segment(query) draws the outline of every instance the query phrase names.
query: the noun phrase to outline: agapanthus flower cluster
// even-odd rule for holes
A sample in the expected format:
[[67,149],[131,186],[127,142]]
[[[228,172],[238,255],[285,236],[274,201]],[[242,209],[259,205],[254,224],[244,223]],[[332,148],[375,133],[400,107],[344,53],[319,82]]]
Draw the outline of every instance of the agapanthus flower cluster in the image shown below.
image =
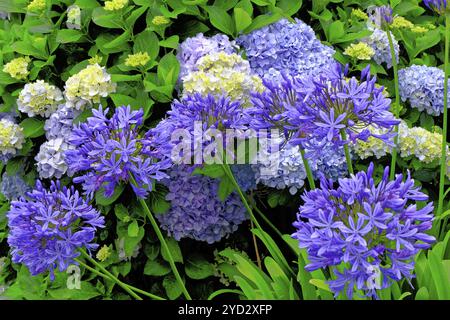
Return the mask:
[[135,180],[137,184],[131,183],[132,187],[138,197],[145,197],[152,188],[153,181],[166,177],[163,171],[170,166],[169,159],[151,148],[151,143],[137,131],[143,123],[143,110],[132,111],[130,106],[115,108],[114,114],[108,119],[107,115],[109,110],[101,107],[97,110],[93,109],[93,116],[88,118],[86,122],[75,126],[69,141],[74,149],[66,151],[65,156],[69,169],[74,173],[82,174],[72,179],[76,183],[82,183],[85,194],[91,195],[98,190],[103,187],[105,196],[110,197],[118,184]]
[[313,174],[316,179],[320,179],[323,174],[328,179],[336,181],[340,178],[344,177],[348,174],[348,169],[344,150],[343,146],[336,145],[336,144],[325,139],[321,141],[313,138],[305,145],[305,155],[311,168]]
[[293,76],[314,74],[325,68],[334,61],[333,56],[335,52],[332,48],[324,45],[317,38],[312,28],[300,20],[296,19],[294,23],[289,22],[286,18],[277,22],[259,29],[255,30],[248,34],[240,36],[236,42],[245,49],[247,57],[254,72],[262,78],[275,81],[280,79],[283,73]]
[[68,166],[65,160],[65,152],[74,148],[63,138],[59,137],[57,138],[50,139],[42,144],[38,153],[35,157],[36,164],[39,175],[41,179],[45,179],[54,178],[60,179],[68,170]]
[[39,180],[33,191],[16,201],[12,201],[10,210],[7,214],[9,230],[8,243],[11,248],[12,262],[25,264],[33,276],[49,271],[52,279],[54,270],[65,271],[69,265],[77,263],[73,260],[80,255],[79,249],[95,250],[98,245],[94,243],[95,236],[97,229],[104,227],[104,217],[84,199],[79,194],[73,187],[69,188],[61,186],[59,182],[52,181],[49,189],[46,189]]
[[[371,47],[375,52],[373,58],[377,64],[381,65],[386,62],[387,67],[390,68],[392,67],[392,59],[388,37],[387,32],[377,28],[374,28],[372,34],[368,37],[363,39],[362,41]],[[398,42],[395,38],[393,34],[391,33],[392,38],[393,42],[394,50],[397,62],[399,58],[399,52],[400,48]]]
[[68,29],[73,29],[80,30],[81,28],[81,10],[79,6],[77,5],[72,5],[67,8],[67,18],[66,25]]
[[187,75],[198,70],[197,62],[201,58],[209,54],[221,52],[228,54],[235,53],[237,47],[229,39],[226,35],[221,34],[217,34],[211,37],[205,37],[201,32],[194,37],[188,38],[180,44],[177,54],[177,58],[180,64],[179,80]]
[[6,117],[0,119],[0,161],[6,162],[8,160],[16,154],[18,149],[20,150],[25,140],[24,138],[23,129],[11,119]]
[[2,176],[0,184],[0,192],[6,199],[11,200],[15,200],[23,196],[27,192],[31,190],[31,187],[25,182],[21,176],[17,173],[13,175],[9,175],[6,171]]
[[169,178],[162,181],[169,190],[165,199],[171,202],[171,207],[168,212],[156,216],[159,221],[162,228],[178,241],[183,238],[190,238],[200,241],[204,241],[211,244],[220,240],[237,230],[238,226],[248,218],[246,211],[239,197],[234,193],[228,196],[225,201],[221,201],[217,195],[220,181],[201,175],[192,175],[193,168],[185,166],[175,166],[168,172]]
[[372,58],[375,54],[375,50],[366,43],[364,42],[358,42],[360,43],[352,44],[344,50],[344,55],[347,55],[353,58],[360,60],[371,60]]
[[28,66],[31,61],[31,59],[27,56],[23,57],[19,57],[12,60],[5,64],[3,68],[3,72],[7,73],[13,78],[20,80],[25,80],[29,74]]
[[[360,159],[366,159],[371,157],[375,157],[378,159],[391,153],[394,147],[393,143],[389,144],[384,141],[374,137],[369,137],[366,141],[358,140],[354,142],[356,143],[351,144],[352,149],[356,155],[357,154]],[[382,128],[377,128],[373,126],[369,126],[368,129],[372,134],[377,135],[382,135],[386,133],[386,129]]]
[[191,72],[182,78],[183,92],[184,96],[194,93],[199,93],[203,95],[211,94],[218,97],[224,95],[229,97],[233,100],[241,102],[244,107],[250,105],[250,98],[251,92],[257,92],[262,91],[263,87],[261,79],[252,73],[249,63],[240,56],[236,54],[228,54],[222,51],[217,53],[208,54],[199,59],[196,64],[198,71]]
[[27,113],[29,117],[33,117],[37,115],[44,117],[48,117],[57,110],[58,105],[63,99],[62,92],[56,87],[42,80],[38,80],[35,82],[26,84],[19,94],[17,101],[18,108],[22,113]]
[[385,6],[371,7],[370,6],[368,10],[370,11],[369,17],[371,22],[383,30],[387,30],[389,26],[393,23],[394,19],[393,14],[393,10],[390,6],[386,5]]
[[436,116],[440,115],[443,111],[444,107],[444,71],[438,68],[421,65],[413,65],[407,68],[399,70],[399,86],[400,96],[403,102],[408,101],[413,108],[416,108],[420,111],[426,111],[428,114]]
[[74,104],[75,109],[79,110],[84,108],[86,104],[92,105],[92,103],[99,103],[102,97],[106,97],[111,93],[116,92],[116,83],[112,82],[110,73],[109,75],[105,68],[96,63],[96,64],[89,65],[84,69],[72,76],[66,81],[64,93],[67,101],[75,103]]
[[431,10],[432,10],[441,15],[445,14],[445,11],[446,13],[448,3],[447,0],[423,0],[424,4]]
[[256,174],[255,169],[252,165],[248,164],[234,164],[230,166],[233,175],[242,191],[246,192],[249,191],[257,189],[257,183],[255,174]]
[[305,193],[302,197],[304,204],[300,207],[297,221],[293,224],[298,230],[291,236],[298,240],[300,248],[306,248],[310,262],[305,269],[309,271],[336,266],[341,266],[334,273],[336,279],[328,282],[330,288],[335,294],[346,293],[348,298],[352,298],[356,290],[361,290],[366,296],[377,297],[376,290],[389,287],[393,281],[404,279],[410,280],[413,276],[414,258],[420,250],[428,248],[436,240],[425,232],[432,227],[433,214],[433,204],[429,203],[421,209],[417,207],[416,201],[428,201],[428,196],[421,192],[409,175],[404,180],[401,174],[396,176],[395,180],[389,181],[389,168],[385,169],[382,180],[376,184],[373,177],[374,164],[370,164],[367,172],[360,172],[348,178],[339,179],[339,186],[334,187],[331,180],[322,179],[320,188]]
[[265,160],[266,160],[252,166],[256,173],[256,182],[271,188],[280,189],[278,190],[288,189],[292,195],[296,194],[303,186],[307,176],[299,147],[285,144],[279,152],[271,152]]

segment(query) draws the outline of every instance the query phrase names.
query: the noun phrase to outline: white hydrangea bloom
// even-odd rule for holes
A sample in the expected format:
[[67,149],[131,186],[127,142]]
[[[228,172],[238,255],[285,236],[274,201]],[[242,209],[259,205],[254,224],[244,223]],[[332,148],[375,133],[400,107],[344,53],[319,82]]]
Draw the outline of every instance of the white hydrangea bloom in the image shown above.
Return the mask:
[[24,140],[23,129],[19,125],[15,124],[12,120],[6,118],[0,119],[0,160],[5,160],[12,155],[16,154],[17,150],[21,149],[25,139]]
[[27,113],[29,117],[33,117],[37,115],[44,117],[49,117],[54,112],[55,112],[59,104],[63,99],[62,92],[58,88],[53,85],[51,85],[42,80],[38,80],[34,83],[27,83],[20,92],[17,100],[18,108],[22,113]]
[[67,18],[66,25],[68,29],[77,29],[77,30],[81,29],[81,10],[79,6],[77,5],[72,5],[67,8]]
[[37,168],[40,178],[61,178],[67,171],[68,167],[65,161],[64,151],[74,148],[72,146],[65,142],[63,138],[56,138],[48,141],[41,145],[39,153],[35,157]]
[[71,77],[66,81],[64,95],[69,102],[74,102],[75,109],[79,110],[84,108],[86,104],[92,105],[92,103],[99,103],[102,97],[106,97],[111,93],[116,92],[116,83],[111,82],[111,75],[107,73],[105,68],[96,63],[97,64],[88,65],[87,67]]

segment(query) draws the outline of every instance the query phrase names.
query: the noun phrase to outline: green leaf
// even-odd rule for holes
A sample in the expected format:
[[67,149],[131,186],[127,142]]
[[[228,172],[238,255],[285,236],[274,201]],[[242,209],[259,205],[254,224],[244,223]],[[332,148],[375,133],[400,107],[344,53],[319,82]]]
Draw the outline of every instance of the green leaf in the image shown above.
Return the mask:
[[301,0],[294,0],[296,1],[288,0],[278,0],[277,5],[277,7],[281,8],[283,11],[285,13],[290,16],[294,15],[296,13],[300,10],[303,1]]
[[169,85],[173,88],[177,81],[180,68],[179,62],[176,57],[173,53],[169,53],[164,56],[161,59],[158,66],[157,73],[158,79],[162,84]]
[[268,14],[260,15],[253,19],[253,20],[250,26],[244,30],[244,33],[248,33],[254,30],[259,29],[267,25],[274,23],[279,20],[282,16],[281,15],[277,13],[272,13],[274,14]]
[[316,287],[326,291],[332,293],[332,292],[328,285],[324,280],[318,279],[311,279],[309,282]]
[[425,287],[421,287],[417,292],[415,296],[415,300],[428,300],[430,299],[428,289]]
[[196,253],[188,256],[185,266],[185,271],[187,276],[192,279],[196,280],[200,280],[214,275],[214,268],[212,264],[207,261],[204,257]]
[[127,30],[128,31],[124,31],[121,35],[114,38],[115,39],[108,43],[107,43],[102,47],[106,49],[111,49],[123,46],[125,44],[130,40],[130,36],[131,36],[130,32]]
[[83,35],[79,30],[69,29],[62,29],[57,31],[56,41],[59,43],[69,43],[78,41]]
[[117,204],[116,206],[115,204],[114,210],[116,217],[120,220],[124,222],[129,222],[130,219],[128,210],[127,209],[123,204]]
[[114,192],[110,197],[106,197],[104,193],[104,189],[102,188],[95,193],[95,199],[97,204],[100,205],[105,206],[109,205],[113,203],[119,198],[122,193],[124,189],[124,186],[120,184],[116,186]]
[[194,170],[193,175],[197,174],[201,174],[212,178],[219,178],[224,176],[225,174],[224,170],[222,166],[218,164],[213,164],[211,165],[206,165],[202,168],[199,167]]
[[134,221],[128,225],[128,236],[131,237],[137,237],[139,233],[139,226],[137,221],[136,220],[132,220]]
[[220,182],[218,192],[218,196],[221,201],[225,201],[225,200],[235,189],[235,187],[231,180],[227,177],[226,176],[222,177]]
[[141,79],[141,75],[138,74],[134,75],[113,74],[111,74],[111,75],[111,80],[114,82],[125,82],[140,81]]
[[159,43],[159,45],[163,47],[175,49],[178,47],[179,41],[179,37],[178,35],[174,35],[164,40],[161,40]]
[[147,261],[144,268],[144,273],[145,275],[154,276],[164,276],[170,273],[171,271],[170,267],[167,262],[160,260],[147,260]]
[[207,6],[206,9],[209,15],[210,20],[212,25],[224,33],[229,35],[233,35],[234,33],[234,26],[233,21],[229,14],[228,15],[227,11],[219,7],[213,6]]
[[162,284],[164,288],[169,299],[174,300],[178,298],[182,293],[182,288],[176,279],[173,275],[167,275],[164,279]]
[[327,32],[328,30],[328,40],[332,43],[334,43],[339,39],[345,36],[345,31],[343,22],[339,21],[335,21],[328,27]]
[[159,40],[156,34],[149,30],[145,30],[140,33],[135,37],[134,42],[133,50],[135,53],[142,52],[147,52],[153,62],[158,56],[160,48],[159,47]]
[[107,28],[122,28],[123,24],[124,24],[122,19],[120,15],[113,11],[107,11],[102,8],[104,7],[98,7],[93,10],[92,15],[92,21],[99,26]]
[[21,122],[20,125],[23,129],[24,136],[28,138],[35,138],[41,136],[45,133],[44,126],[44,121],[36,119],[37,118],[27,118]]
[[[170,237],[171,238],[166,238],[166,241],[170,252],[174,261],[177,262],[183,263],[183,257],[178,243],[175,239]],[[162,256],[165,261],[169,262],[169,258],[166,251],[162,246],[161,251]]]
[[110,94],[110,96],[114,103],[116,107],[123,106],[131,106],[132,109],[138,109],[141,107],[134,98],[130,97],[126,95],[114,93],[115,94]]
[[237,33],[238,33],[244,30],[251,25],[252,21],[252,19],[250,15],[243,9],[239,8],[234,8],[234,16],[235,26]]

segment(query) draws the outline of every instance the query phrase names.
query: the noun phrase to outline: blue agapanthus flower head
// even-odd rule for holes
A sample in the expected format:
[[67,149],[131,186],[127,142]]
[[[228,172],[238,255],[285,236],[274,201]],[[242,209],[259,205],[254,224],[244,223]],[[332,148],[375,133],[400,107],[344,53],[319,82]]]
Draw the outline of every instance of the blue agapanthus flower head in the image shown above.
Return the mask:
[[234,43],[229,40],[228,36],[221,34],[217,34],[211,37],[205,37],[201,32],[195,36],[188,38],[180,44],[177,54],[177,58],[180,63],[180,68],[179,79],[181,79],[188,74],[198,70],[197,65],[198,60],[206,55],[219,52],[224,52],[228,54],[232,54],[236,51],[236,47]]
[[304,75],[315,74],[334,61],[333,56],[335,52],[332,48],[322,44],[315,34],[312,28],[297,18],[293,24],[285,18],[277,22],[254,31],[246,35],[242,35],[237,39],[237,43],[245,49],[247,57],[254,72],[264,79],[275,81],[280,80],[283,73],[293,76],[300,76]]
[[[321,140],[325,138],[329,141],[334,141],[338,144],[348,143],[348,140],[341,139],[343,131],[350,140],[360,139],[365,140],[373,134],[366,128],[370,125],[390,129],[399,122],[390,111],[390,100],[383,95],[383,87],[376,87],[376,77],[371,76],[369,66],[363,70],[359,80],[354,77],[347,79],[347,70],[342,68],[341,64],[334,64],[325,72],[315,77],[310,77],[303,79],[295,79],[297,91],[302,99],[296,99],[301,103],[295,103],[293,107],[288,108],[284,115],[289,123],[286,129],[301,132],[307,128],[310,134],[298,137],[300,142],[307,140],[311,137]],[[376,137],[384,140],[389,144],[392,134],[378,135]]]
[[375,183],[373,175],[374,165],[370,164],[367,172],[359,172],[349,178],[339,179],[338,186],[333,186],[333,181],[322,178],[320,188],[305,192],[302,197],[304,204],[300,207],[297,221],[293,224],[298,230],[291,236],[298,240],[300,248],[306,248],[310,262],[305,268],[309,271],[338,265],[340,271],[335,271],[335,280],[328,281],[330,288],[337,295],[343,292],[351,299],[356,289],[363,291],[366,295],[376,297],[376,290],[389,287],[393,281],[398,281],[404,278],[410,280],[413,276],[414,258],[420,250],[430,247],[436,238],[424,233],[432,227],[433,213],[433,204],[429,203],[423,207],[418,207],[416,201],[428,201],[428,196],[421,192],[408,173],[406,180],[400,173],[393,181],[389,181],[389,168],[385,169],[383,177],[379,183]]
[[423,0],[424,3],[429,9],[434,11],[439,14],[443,15],[447,9],[448,1],[446,0]]
[[145,197],[152,188],[153,181],[162,179],[166,177],[164,170],[170,167],[170,159],[151,146],[152,142],[141,136],[138,130],[143,122],[143,110],[133,111],[129,106],[117,108],[111,118],[107,117],[108,109],[103,110],[101,106],[98,110],[93,110],[93,116],[88,118],[86,122],[75,127],[69,141],[75,148],[65,153],[67,163],[71,172],[81,174],[72,180],[76,183],[81,183],[86,194],[91,195],[96,191],[103,187],[107,196],[111,196],[116,186],[122,182],[132,181],[132,176],[137,184],[130,184],[138,197]]
[[13,175],[9,175],[6,171],[2,176],[0,184],[0,192],[6,199],[11,200],[15,200],[21,197],[27,192],[31,190],[31,187],[25,182],[21,176],[17,173]]
[[97,210],[92,207],[73,187],[69,188],[61,186],[59,181],[52,181],[49,189],[45,188],[39,180],[33,191],[16,201],[12,201],[10,210],[7,214],[9,230],[8,243],[11,248],[12,260],[16,263],[21,263],[27,266],[31,274],[35,275],[49,271],[52,277],[55,269],[62,271],[66,270],[69,265],[75,263],[74,259],[80,255],[79,249],[93,250],[98,246],[94,241],[96,230],[104,227],[104,219]]
[[383,6],[377,6],[370,8],[369,7],[370,16],[369,16],[372,23],[383,29],[387,29],[387,27],[393,23],[393,9],[389,5],[385,5]]
[[165,200],[171,201],[171,207],[168,212],[157,216],[161,226],[165,230],[177,240],[184,238],[190,238],[200,241],[204,241],[211,244],[220,240],[237,230],[238,226],[248,218],[247,212],[238,195],[234,193],[230,194],[223,202],[218,198],[219,180],[200,175],[192,175],[193,167],[181,165],[179,166],[174,166],[168,172],[170,178],[162,180],[169,190]]
[[410,103],[411,107],[416,108],[420,111],[425,111],[431,115],[437,116],[444,112],[444,80],[445,78],[444,71],[438,68],[421,65],[411,65],[413,66],[399,70],[399,90],[402,101]]

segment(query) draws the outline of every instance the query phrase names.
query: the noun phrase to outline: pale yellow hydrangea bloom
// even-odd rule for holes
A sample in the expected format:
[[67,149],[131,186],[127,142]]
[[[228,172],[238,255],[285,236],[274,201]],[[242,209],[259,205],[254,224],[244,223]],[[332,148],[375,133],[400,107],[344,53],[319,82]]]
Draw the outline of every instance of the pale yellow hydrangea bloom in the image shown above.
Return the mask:
[[108,11],[112,11],[119,10],[123,8],[128,4],[128,0],[113,0],[109,1],[106,1],[104,4],[104,9]]
[[351,15],[361,20],[368,20],[368,16],[365,12],[360,9],[352,9]]
[[88,59],[89,64],[93,65],[94,64],[100,64],[102,60],[102,57],[98,55],[94,55],[96,56],[89,58],[91,59]]
[[67,20],[66,24],[69,29],[81,29],[81,11],[80,7],[76,5],[73,5],[67,8]]
[[352,44],[348,47],[345,49],[344,54],[356,59],[361,60],[371,60],[371,59],[375,54],[375,52],[373,48],[368,45],[369,44],[362,42],[360,42],[356,44]]
[[58,88],[53,85],[51,85],[42,80],[39,80],[34,83],[30,83],[26,84],[19,94],[17,101],[18,109],[22,112],[27,113],[29,117],[34,117],[35,115],[39,115],[43,117],[49,117],[57,109],[58,105],[62,102],[63,98],[62,92]]
[[152,24],[159,26],[165,25],[170,23],[170,19],[167,18],[163,16],[155,16],[152,20]]
[[5,155],[16,154],[17,150],[21,149],[25,139],[24,140],[23,130],[20,126],[16,124],[12,121],[5,118],[0,120],[0,154]]
[[203,95],[212,94],[216,96],[226,95],[232,99],[241,102],[244,107],[250,106],[250,93],[253,91],[263,92],[264,88],[262,81],[258,76],[252,74],[249,63],[240,56],[236,54],[228,54],[224,52],[220,52],[203,56],[197,63],[198,71],[189,74],[183,78],[184,95],[195,93],[200,93]]
[[396,16],[393,20],[393,22],[391,26],[394,28],[402,28],[411,29],[415,26],[414,25],[412,22],[401,16]]
[[100,102],[100,98],[105,97],[116,90],[116,84],[111,81],[111,76],[106,71],[106,69],[98,64],[92,64],[94,65],[89,65],[78,73],[69,78],[66,82],[65,87],[65,92],[64,92],[66,99],[70,102],[76,101],[75,106],[76,109],[82,109],[86,103],[91,104]]
[[150,61],[150,57],[147,52],[137,52],[139,53],[128,55],[128,56],[125,61],[125,65],[127,66],[134,67],[144,66]]
[[27,7],[27,11],[31,12],[38,13],[42,11],[46,8],[46,0],[34,0],[30,2]]
[[28,66],[31,61],[31,59],[27,56],[23,57],[16,58],[7,63],[3,68],[3,72],[7,73],[12,77],[19,80],[25,80],[27,77],[29,73],[28,68]]
[[111,251],[109,247],[109,246],[104,245],[104,246],[100,248],[96,255],[96,257],[99,261],[103,262],[108,259],[111,255]]
[[422,26],[415,26],[411,28],[411,31],[415,33],[419,33],[420,34],[425,33],[429,31],[430,30]]

